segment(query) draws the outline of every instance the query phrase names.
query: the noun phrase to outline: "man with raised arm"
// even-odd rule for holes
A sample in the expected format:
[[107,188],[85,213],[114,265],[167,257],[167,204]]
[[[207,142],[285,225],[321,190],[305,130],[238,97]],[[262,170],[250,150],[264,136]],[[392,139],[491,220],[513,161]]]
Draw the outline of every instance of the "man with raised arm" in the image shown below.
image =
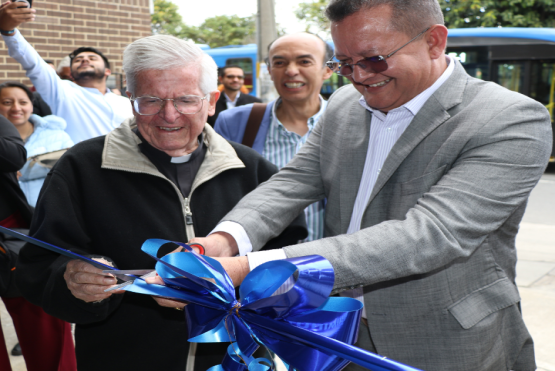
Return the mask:
[[66,131],[75,143],[98,136],[106,134],[118,126],[127,118],[132,117],[132,111],[128,99],[113,93],[106,87],[106,79],[111,74],[109,61],[100,51],[90,47],[82,47],[77,49],[70,54],[71,62],[71,72],[74,82],[63,80],[58,76],[55,70],[48,65],[25,39],[16,28],[22,23],[34,20],[35,8],[19,8],[17,3],[5,3],[0,10],[0,32],[8,48],[9,55],[18,61],[22,66],[35,87],[54,114],[65,119],[67,123]]

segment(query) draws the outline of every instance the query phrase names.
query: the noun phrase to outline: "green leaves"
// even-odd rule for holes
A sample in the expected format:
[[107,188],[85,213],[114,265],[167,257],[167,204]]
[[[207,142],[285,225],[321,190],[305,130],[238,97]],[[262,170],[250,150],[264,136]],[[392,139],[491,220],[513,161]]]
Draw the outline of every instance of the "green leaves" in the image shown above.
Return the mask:
[[449,28],[482,27],[555,27],[555,0],[438,0],[441,6],[444,14],[446,25]]
[[182,22],[182,18],[179,14],[177,5],[176,5],[170,1],[162,0],[154,0],[154,12],[151,16],[151,26],[154,34],[162,33],[169,34],[173,34],[172,32],[175,28],[180,26]]
[[301,21],[305,23],[306,25],[305,31],[314,33],[323,32],[329,33],[330,25],[329,21],[324,14],[325,9],[328,4],[328,0],[316,0],[312,2],[304,2],[299,4],[299,6],[295,12],[295,16]]
[[229,45],[240,45],[255,42],[256,24],[254,15],[250,17],[241,18],[236,15],[230,16],[216,16],[211,18],[207,18],[204,23],[193,32],[191,32],[187,37],[198,43],[208,44],[211,48]]
[[167,0],[154,0],[154,12],[151,17],[151,26],[154,34],[166,34],[173,35],[180,38],[192,40],[196,43],[208,44],[211,48],[229,45],[239,45],[255,42],[256,24],[254,15],[249,17],[241,18],[236,15],[228,16],[216,16],[205,20],[203,24],[198,27],[185,25],[182,21],[182,17],[179,15],[177,5]]

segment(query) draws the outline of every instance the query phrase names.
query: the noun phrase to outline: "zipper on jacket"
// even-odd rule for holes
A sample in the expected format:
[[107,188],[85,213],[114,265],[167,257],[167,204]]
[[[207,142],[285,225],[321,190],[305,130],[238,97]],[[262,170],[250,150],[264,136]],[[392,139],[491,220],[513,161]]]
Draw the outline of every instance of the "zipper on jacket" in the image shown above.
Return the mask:
[[190,207],[190,202],[189,198],[185,197],[184,200],[185,205],[184,209],[185,213],[185,225],[187,236],[189,240],[195,237],[194,227],[193,224],[192,213]]

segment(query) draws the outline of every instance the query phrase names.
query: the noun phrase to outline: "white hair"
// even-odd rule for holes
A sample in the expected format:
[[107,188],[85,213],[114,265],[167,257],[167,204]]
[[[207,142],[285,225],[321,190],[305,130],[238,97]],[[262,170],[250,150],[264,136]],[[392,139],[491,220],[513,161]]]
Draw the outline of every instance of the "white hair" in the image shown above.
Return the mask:
[[57,70],[58,73],[62,73],[63,68],[68,67],[70,67],[71,61],[69,55],[65,57],[58,63]]
[[217,66],[213,59],[192,42],[179,39],[173,36],[165,35],[155,35],[142,38],[135,41],[126,47],[123,54],[123,68],[126,75],[127,85],[127,91],[134,93],[137,75],[142,71],[149,70],[165,70],[195,65],[200,68],[199,87],[203,94],[207,94],[212,91],[217,90],[218,79],[217,78]]

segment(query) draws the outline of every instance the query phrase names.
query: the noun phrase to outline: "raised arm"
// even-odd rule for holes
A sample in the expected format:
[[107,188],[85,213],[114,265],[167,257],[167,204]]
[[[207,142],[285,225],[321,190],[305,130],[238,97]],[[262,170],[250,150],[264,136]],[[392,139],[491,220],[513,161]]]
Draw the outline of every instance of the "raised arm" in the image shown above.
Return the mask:
[[58,77],[55,70],[48,66],[37,52],[25,39],[17,29],[18,26],[25,22],[29,22],[35,20],[35,9],[29,8],[17,8],[18,3],[5,3],[0,10],[0,27],[3,39],[7,46],[9,55],[17,61],[25,69],[26,73],[44,100],[56,115],[56,103],[61,101],[64,95],[63,86],[64,82]]

